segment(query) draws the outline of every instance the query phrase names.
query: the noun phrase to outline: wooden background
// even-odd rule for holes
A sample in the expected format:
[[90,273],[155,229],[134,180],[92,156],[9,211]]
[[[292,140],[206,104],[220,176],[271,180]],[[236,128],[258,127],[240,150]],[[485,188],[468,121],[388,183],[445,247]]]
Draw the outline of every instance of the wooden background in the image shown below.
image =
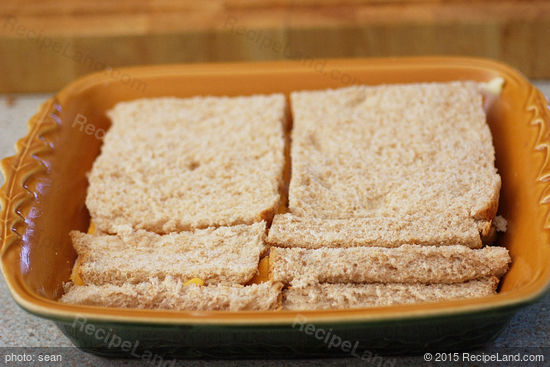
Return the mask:
[[550,1],[410,0],[178,0],[0,0],[0,93],[56,91],[80,75],[127,65],[254,60],[414,55],[470,55],[499,59],[514,66],[531,78],[550,78]]

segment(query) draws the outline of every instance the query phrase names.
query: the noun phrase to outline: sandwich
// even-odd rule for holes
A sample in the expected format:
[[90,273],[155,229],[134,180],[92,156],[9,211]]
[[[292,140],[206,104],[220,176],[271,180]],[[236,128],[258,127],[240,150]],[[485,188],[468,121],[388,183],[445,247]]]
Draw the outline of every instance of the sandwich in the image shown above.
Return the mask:
[[119,103],[108,113],[113,123],[90,174],[86,203],[92,220],[89,233],[71,232],[71,238],[78,257],[61,301],[94,306],[173,310],[305,310],[363,308],[488,296],[497,293],[499,280],[507,271],[511,256],[503,246],[483,246],[493,234],[501,182],[494,163],[495,154],[483,107],[483,87],[479,82],[459,82],[349,87],[333,90],[292,92],[289,108],[283,95],[237,97],[154,98]]
[[276,216],[270,229],[268,241],[275,246],[316,248],[321,247],[373,246],[395,247],[405,243],[431,245],[459,244],[474,248],[481,248],[483,235],[487,234],[497,210],[501,181],[494,164],[494,150],[482,103],[481,86],[473,82],[452,82],[372,86],[357,86],[333,90],[295,92],[291,94],[293,122],[291,153],[292,173],[289,190],[288,213]]
[[495,293],[499,280],[494,276],[477,280],[473,280],[461,283],[445,284],[409,284],[393,283],[345,284],[320,284],[312,286],[299,288],[294,287],[283,290],[283,309],[297,311],[311,310],[313,308],[321,310],[328,309],[348,309],[397,305],[427,302],[433,302],[489,296]]
[[482,84],[473,82],[451,82],[372,86],[357,86],[332,90],[293,92],[290,99],[293,122],[291,153],[292,171],[287,212],[275,215],[268,234],[268,242],[272,246],[269,259],[271,279],[285,283],[282,308],[296,310],[336,308],[356,308],[485,296],[496,293],[499,278],[507,271],[511,259],[506,248],[494,246],[482,247],[484,238],[491,232],[491,223],[497,211],[501,181],[494,164],[494,149],[483,106]]
[[197,311],[205,310],[214,311],[251,311],[276,310],[281,308],[281,283],[267,282],[245,286],[235,285],[225,285],[203,286],[196,284],[186,284],[179,279],[169,276],[161,280],[154,278],[138,283],[125,283],[120,285],[110,284],[77,286],[73,284],[68,284],[60,301],[67,303],[93,306],[146,309]]
[[184,281],[194,278],[200,278],[205,285],[218,284],[247,284],[256,274],[260,258],[267,249],[264,240],[266,225],[264,221],[250,225],[241,225],[213,228],[162,235],[141,230],[114,235],[92,235],[75,231],[71,232],[71,239],[79,257],[79,265],[74,275],[85,284],[92,285],[136,283],[144,282],[152,278],[172,277]]
[[369,247],[308,249],[296,248],[272,248],[270,252],[271,279],[295,286],[304,286],[322,283],[390,283],[413,284],[432,284],[436,283],[447,284],[459,283],[489,277],[502,277],[507,270],[510,259],[508,252],[504,247],[488,246],[481,249],[471,249],[463,245],[442,246],[438,247],[432,246],[409,245],[405,244],[397,248]]
[[144,99],[117,104],[109,113],[112,125],[105,137],[101,153],[96,160],[90,173],[86,204],[97,231],[112,234],[127,230],[144,230],[161,234],[211,227],[251,224],[265,220],[269,221],[278,208],[285,160],[284,156],[285,134],[288,123],[286,101],[282,94],[242,97],[222,97],[166,98]]
[[275,310],[281,307],[281,283],[268,281],[259,271],[260,260],[266,252],[266,224],[278,209],[285,165],[285,143],[288,115],[285,97],[281,95],[259,95],[247,97],[154,98],[119,103],[109,113],[112,125],[105,137],[101,152],[89,175],[89,185],[86,202],[91,218],[89,234],[74,231],[70,234],[77,256],[70,282],[66,286],[61,302],[114,307],[184,310]]

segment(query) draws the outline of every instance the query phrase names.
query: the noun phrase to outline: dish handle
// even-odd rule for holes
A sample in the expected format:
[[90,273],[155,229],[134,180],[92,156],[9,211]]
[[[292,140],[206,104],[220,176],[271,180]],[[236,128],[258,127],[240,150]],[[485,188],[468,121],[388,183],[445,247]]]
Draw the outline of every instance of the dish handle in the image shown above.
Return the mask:
[[36,196],[32,189],[31,181],[38,176],[47,172],[48,168],[41,156],[52,153],[54,144],[47,139],[47,135],[58,128],[61,121],[60,117],[61,107],[54,97],[41,105],[38,112],[29,120],[27,127],[27,134],[15,144],[16,154],[0,160],[0,168],[4,177],[4,183],[0,190],[0,254],[4,254],[11,245],[19,241],[26,228],[25,216],[29,211],[32,203]]

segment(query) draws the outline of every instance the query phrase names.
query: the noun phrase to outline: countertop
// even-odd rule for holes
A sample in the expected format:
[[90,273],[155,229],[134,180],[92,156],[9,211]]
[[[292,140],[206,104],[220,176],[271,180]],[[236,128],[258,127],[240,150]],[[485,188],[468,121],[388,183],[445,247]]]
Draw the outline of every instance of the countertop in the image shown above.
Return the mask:
[[346,1],[324,0],[238,0],[121,1],[58,0],[40,1],[2,0],[0,4],[0,47],[4,72],[0,74],[0,93],[57,90],[79,76],[108,68],[132,65],[137,60],[144,64],[250,61],[325,58],[420,56],[429,55],[466,55],[500,60],[522,71],[531,78],[550,78],[550,49],[547,42],[550,37],[550,2],[543,0],[520,1],[516,0],[498,1],[469,0],[441,1],[351,0]]
[[[1,307],[0,318],[0,356],[11,347],[72,347],[71,343],[57,328],[52,322],[32,315],[19,308],[10,295],[3,278],[0,276],[0,303]],[[543,299],[517,313],[502,334],[477,353],[491,353],[507,347],[528,348],[541,347],[545,348],[547,360],[543,365],[550,365],[550,294],[547,294]],[[14,154],[14,142],[26,133],[26,122],[37,110],[40,104],[48,98],[47,94],[38,95],[20,95],[14,96],[0,95],[0,158]],[[318,359],[308,360],[276,361],[278,360],[256,361],[178,361],[177,366],[223,366],[227,365],[284,366],[362,366],[366,363],[356,358],[322,360]],[[109,366],[133,366],[140,364],[136,360],[111,360],[84,353],[75,348],[66,348],[63,353],[63,364],[52,363],[48,365]],[[387,366],[415,366],[424,365],[423,356],[412,357],[386,358]],[[546,95],[550,95],[550,81],[534,82]],[[0,185],[4,178],[0,177]],[[430,363],[425,365],[436,366]]]

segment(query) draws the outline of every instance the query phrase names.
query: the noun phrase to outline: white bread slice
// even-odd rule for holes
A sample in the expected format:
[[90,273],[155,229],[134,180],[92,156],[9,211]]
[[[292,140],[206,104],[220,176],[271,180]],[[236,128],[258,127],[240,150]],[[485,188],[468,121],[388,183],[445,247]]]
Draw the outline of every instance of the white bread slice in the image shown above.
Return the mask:
[[302,287],[319,283],[457,283],[492,276],[500,277],[505,273],[511,260],[507,248],[490,246],[480,249],[473,249],[460,245],[435,247],[435,246],[403,245],[396,248],[368,247],[308,249],[296,248],[270,248],[270,271],[272,280],[298,287]]
[[221,285],[200,287],[195,285],[183,285],[181,281],[167,276],[164,280],[153,279],[136,284],[111,285],[113,284],[80,286],[70,284],[66,287],[65,292],[60,301],[64,303],[108,307],[147,309],[180,310],[197,311],[203,310],[214,311],[273,310],[281,309],[281,283],[268,282],[247,286],[234,285],[230,286]]
[[283,310],[290,310],[350,309],[427,302],[435,302],[447,300],[473,298],[494,295],[499,281],[497,277],[489,277],[478,280],[472,280],[464,283],[444,284],[382,284],[378,283],[370,284],[320,284],[303,288],[289,288],[283,291]]
[[251,223],[263,220],[271,220],[279,205],[284,165],[285,132],[288,114],[284,95],[276,94],[245,97],[197,97],[185,99],[171,98],[142,99],[118,104],[108,113],[113,123],[105,137],[101,153],[94,163],[89,178],[89,186],[86,203],[98,232],[115,234],[129,227],[135,230],[142,229],[162,234],[209,227]]
[[[344,234],[351,238],[356,236],[350,229],[365,225],[364,233],[373,231],[383,239],[377,246],[395,246],[417,234],[418,243],[440,245],[442,236],[434,233],[432,219],[442,218],[436,224],[449,220],[449,227],[443,227],[444,238],[457,238],[455,243],[475,247],[481,247],[480,232],[487,232],[497,209],[501,181],[494,164],[494,151],[491,135],[482,106],[482,96],[479,84],[472,82],[450,82],[371,86],[357,86],[333,90],[295,92],[291,94],[293,125],[291,150],[292,162],[292,175],[289,188],[288,214],[286,219],[275,218],[275,225],[270,231],[268,241],[279,246],[299,243],[305,247],[331,246],[336,242],[325,243],[323,239],[334,236],[335,228],[342,233],[337,241],[341,245]],[[287,217],[315,218],[316,226],[309,231],[307,225],[298,225]],[[354,239],[360,245],[372,245],[373,235]],[[351,224],[336,222],[332,220],[350,220]],[[385,222],[391,224],[386,234]],[[403,218],[404,222],[391,218]]]
[[100,235],[96,236],[75,231],[70,233],[78,257],[76,273],[85,285],[137,283],[156,277],[160,279],[169,276],[185,281],[195,277],[202,279],[207,284],[245,284],[256,274],[260,257],[266,250],[264,241],[266,222],[261,222],[250,225],[239,225],[160,235],[142,230],[116,235]]

